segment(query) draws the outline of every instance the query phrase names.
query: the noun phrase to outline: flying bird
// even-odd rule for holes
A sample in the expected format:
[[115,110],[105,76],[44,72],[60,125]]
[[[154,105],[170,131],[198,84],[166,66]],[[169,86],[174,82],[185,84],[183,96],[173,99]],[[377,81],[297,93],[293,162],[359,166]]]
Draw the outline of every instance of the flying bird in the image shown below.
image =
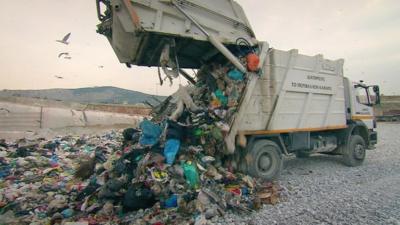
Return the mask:
[[63,77],[55,75],[56,78],[59,79],[63,79]]
[[5,111],[8,113],[10,113],[10,110],[9,110],[5,108],[0,108],[0,111],[4,110]]
[[69,33],[65,35],[62,40],[55,40],[58,42],[68,45],[69,44],[68,40],[71,34],[72,33]]
[[64,55],[67,57],[69,56],[69,53],[67,52],[61,52],[63,53],[59,53],[58,58],[59,58]]

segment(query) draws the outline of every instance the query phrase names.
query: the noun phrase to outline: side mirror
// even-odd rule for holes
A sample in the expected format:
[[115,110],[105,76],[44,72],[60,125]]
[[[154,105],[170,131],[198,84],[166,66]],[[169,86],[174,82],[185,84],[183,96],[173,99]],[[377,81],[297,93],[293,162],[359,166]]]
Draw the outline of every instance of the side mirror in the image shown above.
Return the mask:
[[380,92],[379,87],[378,85],[374,85],[373,88],[373,90],[375,94],[376,98],[375,103],[376,105],[380,104]]

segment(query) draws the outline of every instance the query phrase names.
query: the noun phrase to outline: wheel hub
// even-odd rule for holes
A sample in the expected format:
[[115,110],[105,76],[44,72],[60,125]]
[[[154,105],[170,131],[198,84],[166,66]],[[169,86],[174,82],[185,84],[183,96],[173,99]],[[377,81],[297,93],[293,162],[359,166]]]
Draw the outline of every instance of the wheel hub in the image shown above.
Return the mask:
[[271,166],[271,159],[269,155],[268,154],[264,154],[260,156],[258,163],[259,168],[263,171],[267,171]]
[[355,158],[360,159],[362,159],[364,156],[364,146],[360,144],[358,144],[355,146],[354,153]]

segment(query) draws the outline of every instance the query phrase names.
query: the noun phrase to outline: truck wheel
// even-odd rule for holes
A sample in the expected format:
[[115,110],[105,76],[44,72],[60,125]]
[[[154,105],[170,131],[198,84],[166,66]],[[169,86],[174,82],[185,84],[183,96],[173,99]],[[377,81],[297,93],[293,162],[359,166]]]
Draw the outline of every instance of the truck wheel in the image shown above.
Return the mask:
[[279,177],[282,166],[282,162],[283,162],[281,154],[280,149],[273,141],[267,140],[257,140],[252,146],[247,155],[247,162],[248,172],[251,176],[260,178],[266,180],[272,180]]
[[358,166],[362,164],[365,158],[366,154],[366,145],[364,140],[361,136],[357,135],[352,135],[349,142],[345,148],[343,154],[344,164],[351,167]]
[[301,151],[296,151],[295,154],[297,158],[309,158],[310,157],[310,153],[309,152]]

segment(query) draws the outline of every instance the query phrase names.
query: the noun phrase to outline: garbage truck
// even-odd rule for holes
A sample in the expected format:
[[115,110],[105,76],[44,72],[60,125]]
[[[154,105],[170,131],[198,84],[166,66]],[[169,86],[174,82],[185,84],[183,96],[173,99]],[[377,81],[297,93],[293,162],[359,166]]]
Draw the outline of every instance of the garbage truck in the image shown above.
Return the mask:
[[[238,169],[253,176],[268,180],[277,177],[282,170],[283,155],[295,155],[299,157],[307,157],[313,153],[341,155],[345,164],[349,166],[360,166],[366,157],[366,149],[373,149],[377,141],[376,125],[372,105],[380,103],[379,86],[369,85],[363,81],[353,82],[343,75],[343,59],[332,60],[326,59],[321,55],[310,56],[301,54],[295,49],[287,51],[271,48],[267,42],[258,41],[241,6],[232,0],[96,0],[99,23],[97,32],[106,36],[120,62],[129,66],[134,65],[161,68],[170,79],[181,75],[194,84],[197,80],[187,73],[185,69],[199,70],[204,64],[225,61],[229,62],[236,70],[246,74],[247,78],[241,97],[224,139],[225,145],[224,154],[231,155],[237,161]],[[251,49],[246,53],[242,54],[244,49]]]

